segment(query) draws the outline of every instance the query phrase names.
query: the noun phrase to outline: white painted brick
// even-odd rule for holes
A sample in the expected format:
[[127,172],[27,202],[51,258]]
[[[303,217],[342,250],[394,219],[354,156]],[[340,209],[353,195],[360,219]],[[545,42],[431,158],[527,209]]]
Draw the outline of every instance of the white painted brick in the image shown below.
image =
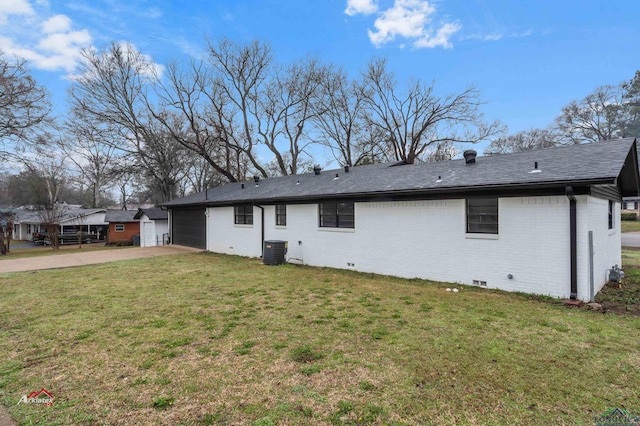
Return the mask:
[[[300,259],[309,265],[349,269],[410,278],[419,278],[472,285],[473,280],[487,281],[487,287],[566,298],[570,297],[570,251],[569,202],[565,196],[499,198],[499,235],[486,238],[471,238],[466,234],[465,199],[426,201],[355,203],[355,229],[330,229],[318,227],[318,204],[287,205],[287,227],[275,227],[275,206],[265,206],[265,240],[288,240],[288,258]],[[585,196],[577,196],[578,257],[578,299],[587,300],[589,295],[588,252],[588,231],[593,230],[597,248],[595,259],[596,291],[603,285],[606,270],[620,261],[620,241],[619,204],[616,205],[616,225],[613,231],[607,230],[607,201]],[[208,208],[207,247],[209,251],[255,257],[261,255],[260,208],[254,207],[254,226],[234,225],[233,207]]]
[[[140,221],[140,243],[141,247],[154,246],[162,243],[165,234],[169,232],[168,225],[168,221],[164,220],[150,220],[147,215],[143,214]],[[152,243],[147,245],[147,239],[145,223],[151,223],[151,230],[153,235],[148,240]]]

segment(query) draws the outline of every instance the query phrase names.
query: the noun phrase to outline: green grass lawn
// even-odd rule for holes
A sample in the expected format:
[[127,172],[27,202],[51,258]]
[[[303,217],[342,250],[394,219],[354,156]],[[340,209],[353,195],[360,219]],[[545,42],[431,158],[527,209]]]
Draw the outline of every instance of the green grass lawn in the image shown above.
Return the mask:
[[621,229],[623,233],[626,232],[640,232],[640,221],[621,221]]
[[[69,269],[0,275],[0,400],[18,424],[155,424],[178,425],[236,424],[261,425],[292,424],[470,424],[593,424],[593,417],[612,407],[621,407],[640,415],[640,317],[611,315],[580,309],[569,309],[549,299],[464,287],[457,293],[444,290],[454,285],[292,265],[268,267],[256,260],[211,254],[191,254],[137,260]],[[21,396],[44,387],[54,395],[53,407],[17,403]]]

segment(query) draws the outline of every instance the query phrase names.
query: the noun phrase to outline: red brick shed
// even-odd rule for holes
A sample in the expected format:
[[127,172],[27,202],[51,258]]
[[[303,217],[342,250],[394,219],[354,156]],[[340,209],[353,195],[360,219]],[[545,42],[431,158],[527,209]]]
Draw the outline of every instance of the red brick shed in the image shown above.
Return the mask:
[[132,244],[135,235],[140,236],[140,222],[134,218],[138,210],[107,210],[105,217],[105,221],[109,223],[107,237],[107,243],[113,243]]

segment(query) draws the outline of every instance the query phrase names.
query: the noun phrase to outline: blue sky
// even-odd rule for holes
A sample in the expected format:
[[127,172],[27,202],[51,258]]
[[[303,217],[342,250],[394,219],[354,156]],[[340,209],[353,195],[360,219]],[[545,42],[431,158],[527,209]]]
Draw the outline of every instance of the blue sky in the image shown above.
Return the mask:
[[174,60],[184,60],[202,53],[206,37],[248,41],[258,38],[269,41],[278,60],[288,62],[309,55],[343,66],[354,77],[374,55],[385,57],[401,82],[411,77],[435,83],[436,93],[444,95],[461,91],[473,84],[479,89],[486,104],[483,109],[487,119],[498,119],[508,126],[510,132],[549,125],[568,101],[582,98],[598,86],[630,79],[640,67],[640,0],[571,1],[469,0],[211,0],[207,1],[187,0],[0,0],[0,49],[27,58],[36,80],[51,91],[59,113],[63,113],[69,74],[73,72],[81,48],[93,45],[101,49],[113,41],[128,41],[159,64]]

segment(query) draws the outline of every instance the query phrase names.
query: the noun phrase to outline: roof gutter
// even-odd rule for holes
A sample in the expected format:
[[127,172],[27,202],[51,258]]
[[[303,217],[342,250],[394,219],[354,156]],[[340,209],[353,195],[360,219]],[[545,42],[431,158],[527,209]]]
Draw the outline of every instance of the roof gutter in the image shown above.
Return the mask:
[[577,211],[576,207],[577,201],[572,186],[567,186],[565,189],[565,193],[570,203],[570,275],[570,300],[577,300]]

